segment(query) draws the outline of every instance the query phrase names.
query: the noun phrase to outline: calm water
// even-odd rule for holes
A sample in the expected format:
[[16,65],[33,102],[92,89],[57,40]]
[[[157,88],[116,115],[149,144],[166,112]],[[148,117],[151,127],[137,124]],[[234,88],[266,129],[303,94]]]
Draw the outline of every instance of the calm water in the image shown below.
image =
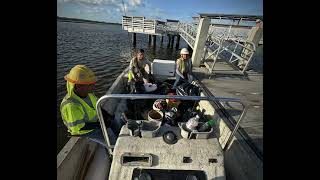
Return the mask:
[[[96,96],[100,97],[105,94],[107,90],[118,76],[128,65],[134,50],[131,44],[131,35],[121,29],[121,25],[112,25],[92,24],[65,22],[57,22],[57,106],[57,113],[58,117],[57,122],[57,154],[68,140],[67,131],[62,122],[59,108],[62,100],[66,93],[66,83],[63,77],[69,72],[71,68],[78,64],[83,64],[88,66],[94,71],[98,78],[95,91]],[[160,44],[160,37],[157,37],[157,45],[155,49],[148,44],[148,35],[137,34],[137,48],[144,48],[146,53],[146,58],[152,61],[154,58],[165,59],[176,59],[179,55],[179,50],[174,48],[167,48],[167,38],[165,37],[162,47]],[[187,47],[186,43],[180,38],[180,47]]]
[[[107,90],[118,76],[128,65],[134,50],[131,44],[131,35],[121,29],[121,25],[113,25],[91,24],[83,23],[61,22],[57,22],[57,108],[57,113],[58,117],[57,122],[57,154],[68,140],[67,131],[62,122],[59,109],[61,101],[66,93],[66,83],[63,77],[69,72],[71,68],[78,64],[82,64],[86,65],[92,69],[98,77],[98,81],[96,85],[95,93],[98,98],[105,94]],[[174,48],[167,48],[167,37],[165,37],[162,45],[160,45],[160,37],[157,37],[157,45],[155,49],[148,44],[148,35],[137,34],[137,48],[145,48],[146,56],[151,61],[156,58],[161,59],[177,59],[179,56],[179,50]],[[262,58],[263,46],[259,46],[256,60],[251,61],[253,69],[259,72],[262,72]],[[187,43],[180,37],[180,47],[187,47]]]

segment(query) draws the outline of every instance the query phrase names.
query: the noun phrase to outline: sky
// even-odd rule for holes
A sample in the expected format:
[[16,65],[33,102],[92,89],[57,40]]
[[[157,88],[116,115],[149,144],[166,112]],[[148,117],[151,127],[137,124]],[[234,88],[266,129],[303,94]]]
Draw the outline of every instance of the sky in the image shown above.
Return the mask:
[[132,16],[143,16],[148,19],[156,19],[160,20],[173,19],[179,20],[183,22],[192,22],[192,17],[197,16],[197,13],[213,13],[230,14],[253,15],[263,15],[263,0],[57,0],[57,15],[61,17],[66,17],[108,22],[121,23],[122,17],[123,15]]

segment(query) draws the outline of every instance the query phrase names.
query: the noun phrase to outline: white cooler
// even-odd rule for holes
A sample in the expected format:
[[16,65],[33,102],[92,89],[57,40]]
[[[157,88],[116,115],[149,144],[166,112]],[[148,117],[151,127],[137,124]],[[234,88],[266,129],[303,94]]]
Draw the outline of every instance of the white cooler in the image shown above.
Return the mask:
[[154,60],[152,64],[152,74],[156,75],[167,76],[173,77],[175,74],[175,61],[173,60],[168,60],[154,59]]

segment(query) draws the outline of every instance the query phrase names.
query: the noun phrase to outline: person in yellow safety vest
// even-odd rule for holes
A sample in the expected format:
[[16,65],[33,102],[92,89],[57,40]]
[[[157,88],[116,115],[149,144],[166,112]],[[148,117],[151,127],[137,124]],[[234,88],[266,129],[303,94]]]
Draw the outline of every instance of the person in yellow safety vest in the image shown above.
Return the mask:
[[[143,81],[144,83],[148,83],[150,82],[151,70],[151,62],[145,58],[144,51],[143,49],[140,49],[135,57],[131,59],[129,67],[128,80],[128,82],[135,81],[133,82]],[[145,69],[148,64],[148,71],[147,73]]]
[[[101,130],[99,121],[97,115],[96,109],[97,97],[93,94],[93,89],[97,79],[95,75],[87,66],[83,65],[77,65],[71,69],[69,73],[64,77],[67,82],[67,95],[63,99],[61,103],[60,108],[61,115],[63,122],[68,129],[68,132],[73,136],[78,136],[87,137],[92,140],[106,147],[105,141]],[[113,135],[109,128],[108,129],[109,134]]]
[[188,52],[187,48],[182,48],[180,52],[180,56],[181,56],[176,62],[176,79],[172,89],[176,89],[176,87],[185,82],[190,82],[190,84],[193,80],[193,76],[191,75],[192,71],[192,63],[190,59],[189,58],[189,50]]

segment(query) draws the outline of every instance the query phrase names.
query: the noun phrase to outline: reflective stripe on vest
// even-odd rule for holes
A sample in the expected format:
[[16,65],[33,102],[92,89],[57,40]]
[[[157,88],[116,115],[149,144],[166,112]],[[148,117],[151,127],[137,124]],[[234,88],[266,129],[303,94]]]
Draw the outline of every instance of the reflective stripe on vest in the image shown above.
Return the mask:
[[77,120],[77,121],[70,123],[64,123],[69,127],[73,127],[78,125],[79,124],[85,123],[87,121],[83,120]]

